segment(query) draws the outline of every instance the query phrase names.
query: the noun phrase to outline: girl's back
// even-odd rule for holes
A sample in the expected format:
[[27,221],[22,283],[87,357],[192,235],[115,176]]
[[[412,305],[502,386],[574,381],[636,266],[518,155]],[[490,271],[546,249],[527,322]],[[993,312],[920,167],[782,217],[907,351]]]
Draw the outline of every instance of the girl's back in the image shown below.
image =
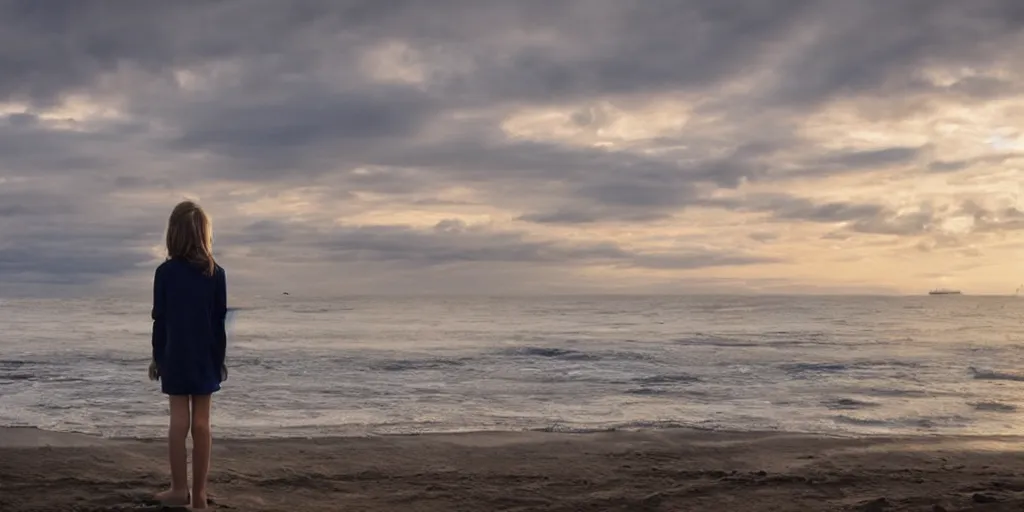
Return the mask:
[[[152,336],[153,358],[150,368],[150,378],[161,380],[162,391],[170,396],[170,427],[168,433],[168,453],[171,470],[171,489],[156,495],[164,506],[177,507],[191,504],[194,510],[207,510],[207,483],[212,441],[210,414],[212,394],[220,389],[221,382],[228,375],[225,367],[226,337],[225,325],[226,305],[226,282],[224,270],[216,264],[212,252],[212,224],[202,208],[189,200],[175,206],[169,218],[166,241],[168,259],[157,268],[153,285]],[[187,454],[186,439],[191,431],[193,441],[193,485],[190,493],[187,484]]]
[[[208,395],[220,390],[226,346],[225,318],[226,310],[226,282],[224,270],[211,260],[203,261],[188,260],[188,250],[182,250],[180,254],[174,254],[157,268],[154,278],[153,321],[153,357],[159,368],[162,391],[171,395]],[[188,247],[196,244],[181,244]]]

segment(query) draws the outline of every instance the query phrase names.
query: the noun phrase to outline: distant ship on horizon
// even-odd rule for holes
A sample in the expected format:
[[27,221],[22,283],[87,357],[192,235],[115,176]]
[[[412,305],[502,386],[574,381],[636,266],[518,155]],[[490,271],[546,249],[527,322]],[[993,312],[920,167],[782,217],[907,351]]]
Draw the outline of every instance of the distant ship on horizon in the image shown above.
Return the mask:
[[929,291],[929,295],[960,295],[963,293],[959,290],[949,289],[934,289]]

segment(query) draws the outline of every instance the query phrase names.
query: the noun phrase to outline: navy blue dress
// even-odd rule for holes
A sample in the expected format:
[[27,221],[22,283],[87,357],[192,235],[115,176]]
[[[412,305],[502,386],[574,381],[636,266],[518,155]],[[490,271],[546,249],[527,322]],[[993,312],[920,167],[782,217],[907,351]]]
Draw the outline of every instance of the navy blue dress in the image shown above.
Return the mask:
[[226,313],[226,280],[224,270],[217,265],[213,276],[205,275],[202,268],[180,259],[168,259],[156,269],[154,283],[152,348],[153,358],[158,365],[163,393],[171,395],[207,395],[221,390],[221,368],[225,361],[226,347],[225,317]]

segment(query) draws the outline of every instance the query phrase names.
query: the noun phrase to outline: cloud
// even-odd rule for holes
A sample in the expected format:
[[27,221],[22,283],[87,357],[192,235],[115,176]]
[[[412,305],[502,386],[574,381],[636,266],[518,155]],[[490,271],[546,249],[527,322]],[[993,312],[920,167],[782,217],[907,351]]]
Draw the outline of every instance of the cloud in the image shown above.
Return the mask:
[[1004,165],[1009,164],[1024,157],[1024,154],[1012,153],[1004,154],[988,155],[969,159],[949,160],[939,160],[929,163],[927,169],[932,172],[939,173],[953,173],[970,169],[980,165]]
[[748,234],[749,238],[755,241],[762,243],[769,243],[777,240],[781,237],[778,233],[768,232],[759,231]]
[[137,273],[140,265],[153,260],[153,256],[144,250],[148,241],[153,239],[155,233],[134,225],[95,225],[67,220],[59,223],[32,224],[30,229],[5,230],[3,240],[0,244],[0,273],[6,283],[21,284],[57,284],[71,286],[94,284],[114,276]]
[[[861,94],[877,91],[894,94],[935,90],[938,86],[913,72],[935,62],[955,66],[987,61],[999,52],[998,43],[1015,39],[1021,22],[1020,6],[1007,1],[984,0],[968,7],[954,1],[896,3],[872,0],[855,5],[839,2],[812,2],[806,12],[810,26],[805,30],[828,30],[828,36],[810,39],[798,51],[788,52],[779,64],[778,75],[781,79],[773,92],[785,100],[799,103],[818,102],[838,94]],[[872,37],[864,38],[866,27]],[[912,27],[907,22],[915,20]]]
[[877,204],[864,204],[836,201],[817,203],[809,199],[782,194],[760,194],[741,198],[709,199],[702,202],[703,205],[737,210],[771,214],[772,218],[779,220],[793,220],[828,223],[838,223],[878,216],[886,210],[884,206]]
[[108,169],[117,164],[111,153],[102,151],[114,144],[113,138],[122,135],[113,130],[107,132],[83,131],[49,125],[42,122],[34,114],[16,113],[0,117],[0,154],[5,172],[25,175],[58,174],[85,170],[90,171]]
[[[27,222],[29,218],[48,218],[74,213],[76,209],[73,204],[69,204],[63,196],[45,191],[0,186],[0,219],[4,219]],[[6,188],[15,189],[10,191]]]
[[428,229],[399,225],[346,226],[323,230],[312,230],[304,226],[262,221],[251,224],[235,234],[228,235],[229,243],[251,246],[284,247],[295,245],[320,248],[314,255],[340,262],[360,262],[393,263],[419,268],[464,263],[500,263],[557,265],[572,266],[586,263],[605,266],[663,269],[689,269],[769,263],[776,263],[777,259],[724,252],[698,247],[686,247],[671,251],[648,252],[628,250],[613,242],[573,242],[532,238],[523,232],[495,230],[489,227],[470,225],[459,219],[444,219]]
[[986,206],[971,200],[967,200],[956,206],[937,206],[925,203],[904,211],[881,211],[875,215],[859,219],[846,226],[851,232],[864,234],[919,238],[916,249],[927,252],[954,250],[965,256],[980,257],[985,251],[977,245],[993,235],[1001,237],[1024,229],[1024,212],[1014,207],[1000,207]]
[[[115,9],[105,2],[61,0],[41,4],[17,0],[5,2],[1,11],[15,39],[41,43],[4,51],[1,94],[50,101],[70,91],[87,90],[124,65],[154,72],[240,58],[276,62],[285,69],[309,67],[327,56],[336,62],[355,60],[362,50],[391,39],[414,41],[429,58],[442,47],[469,64],[446,70],[442,65],[436,81],[470,97],[513,98],[517,101],[623,93],[630,94],[714,85],[771,57],[778,48],[785,50],[778,76],[786,94],[811,98],[877,85],[930,59],[943,58],[955,63],[988,55],[994,40],[1013,36],[1021,15],[1012,1],[981,0],[969,8],[952,0],[897,5],[876,0],[851,5],[835,2],[733,0],[728,8],[716,1],[703,0],[682,5],[666,0],[624,5],[612,1],[516,4],[413,1],[385,2],[314,0],[288,6],[267,1],[230,0],[208,3],[143,0]],[[871,27],[873,38],[863,40],[863,27]]]
[[533,213],[520,216],[520,220],[541,224],[587,224],[608,221],[642,222],[663,219],[669,215],[662,213],[643,211],[639,212],[600,210],[594,209],[590,211],[565,209],[544,213]]
[[930,171],[942,173],[959,171],[967,168],[971,165],[970,162],[963,160],[956,160],[954,161],[936,161],[929,164],[928,168]]
[[424,129],[432,112],[429,98],[415,90],[403,87],[376,86],[371,91],[343,92],[307,88],[300,85],[278,84],[279,90],[272,94],[256,94],[251,97],[218,97],[178,106],[170,117],[176,124],[177,135],[167,144],[170,150],[204,153],[223,158],[238,171],[227,175],[232,178],[279,176],[292,172],[328,172],[348,165],[373,164],[373,160],[366,156],[371,145],[384,154],[403,143]]
[[[612,272],[617,287],[657,288],[659,280],[696,279],[694,270],[710,269],[749,283],[754,269],[777,272],[797,256],[815,259],[817,278],[790,270],[795,289],[834,279],[838,259],[815,251],[827,229],[835,243],[855,245],[875,236],[898,237],[932,247],[984,245],[1020,230],[1019,209],[1003,184],[1018,182],[1015,151],[1023,70],[1017,58],[1024,12],[1014,0],[887,2],[700,0],[517,2],[310,0],[137,1],[121,6],[97,0],[9,1],[0,5],[0,114],[0,283],[97,283],[144,278],[168,209],[183,196],[197,197],[217,214],[218,250],[257,288],[263,269],[307,266],[330,278],[386,282],[397,269],[434,290],[456,275],[471,282],[487,272],[494,287],[581,287],[594,272]],[[874,283],[834,283],[844,290]]]
[[856,232],[874,234],[908,236],[925,234],[936,229],[941,214],[925,206],[919,209],[906,212],[899,212],[885,211],[875,215],[857,220],[852,224],[851,229]]
[[[703,201],[703,205],[766,215],[774,222],[798,221],[833,225],[836,229],[823,235],[822,239],[847,241],[859,235],[894,236],[919,239],[916,247],[922,250],[960,249],[973,246],[978,240],[978,236],[1001,235],[1024,229],[1024,212],[1013,206],[988,205],[974,200],[964,200],[954,205],[937,205],[926,202],[897,209],[878,203],[863,203],[836,201],[820,202],[784,194],[765,194],[746,197]],[[771,241],[778,237],[775,233],[751,233],[750,238],[760,242]]]
[[905,163],[913,161],[920,153],[920,148],[910,147],[891,147],[887,148],[864,151],[851,151],[830,155],[821,160],[821,165],[839,170],[846,170],[872,168],[877,168],[899,163]]

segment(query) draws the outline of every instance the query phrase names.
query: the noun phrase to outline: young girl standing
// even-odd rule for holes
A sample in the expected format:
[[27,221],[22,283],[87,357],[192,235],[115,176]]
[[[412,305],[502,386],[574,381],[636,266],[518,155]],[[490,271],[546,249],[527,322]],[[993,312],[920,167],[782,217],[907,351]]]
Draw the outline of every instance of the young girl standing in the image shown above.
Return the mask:
[[[225,365],[226,343],[225,317],[226,313],[226,285],[225,272],[215,261],[212,254],[212,226],[209,218],[197,204],[187,200],[174,207],[169,219],[166,238],[168,259],[157,268],[154,281],[151,379],[160,379],[162,392],[170,396],[170,423],[168,435],[168,453],[172,480],[170,489],[157,495],[157,499],[166,506],[187,506],[191,503],[193,509],[205,510],[207,506],[207,478],[210,462],[212,439],[210,419],[211,395],[220,390],[221,382],[228,376]],[[186,440],[190,431],[193,439],[193,478],[191,493],[188,486]]]

